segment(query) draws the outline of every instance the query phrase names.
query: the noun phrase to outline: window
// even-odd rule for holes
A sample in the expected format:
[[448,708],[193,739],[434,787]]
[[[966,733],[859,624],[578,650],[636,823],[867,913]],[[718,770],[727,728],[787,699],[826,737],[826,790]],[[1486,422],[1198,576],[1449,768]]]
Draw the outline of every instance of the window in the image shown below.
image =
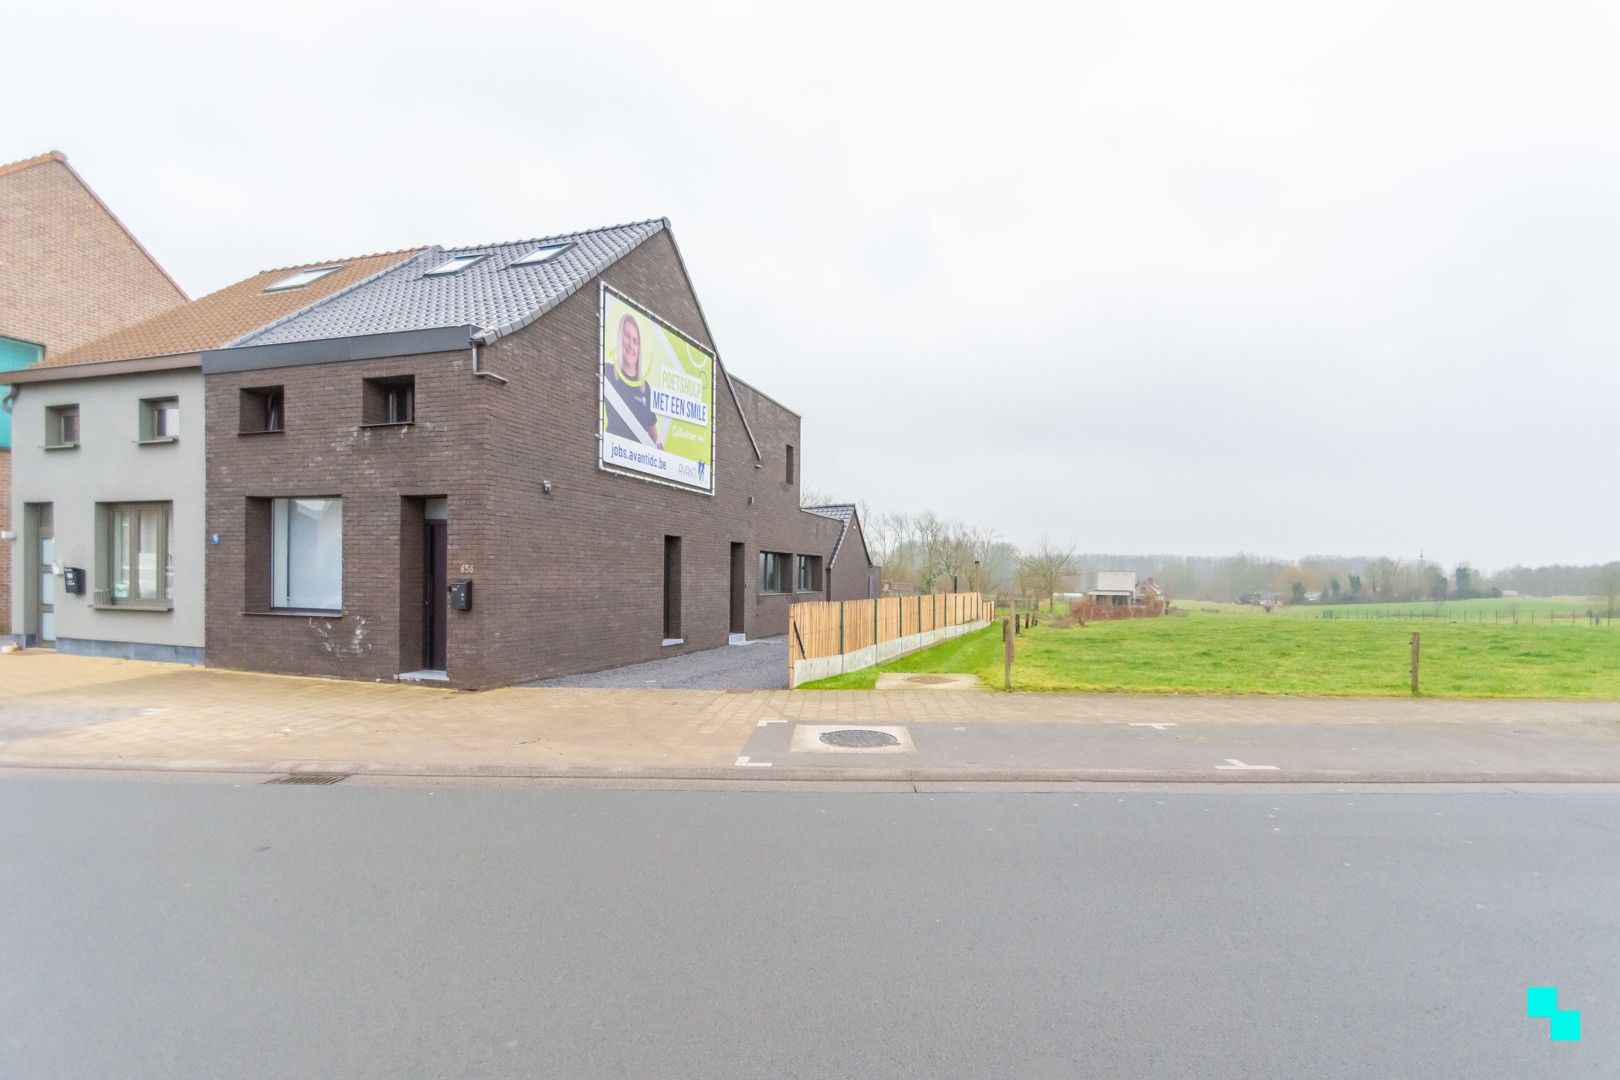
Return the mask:
[[46,411],[46,422],[45,445],[49,448],[71,448],[79,446],[80,436],[80,415],[78,406],[74,404],[48,407]]
[[526,266],[535,265],[550,261],[573,246],[570,242],[569,243],[552,244],[539,247],[510,264],[514,266]]
[[786,445],[786,460],[785,481],[791,485],[795,479],[796,463],[796,456],[795,447],[791,444]]
[[760,557],[759,591],[766,593],[779,593],[789,591],[789,566],[791,558],[788,554],[773,552],[761,552]]
[[274,608],[305,610],[339,611],[342,607],[343,535],[341,498],[277,498],[272,501],[271,530],[271,603]]
[[179,434],[180,412],[177,398],[145,399],[141,403],[141,420],[140,441],[145,442],[171,442],[177,439]]
[[681,644],[681,538],[677,536],[666,536],[664,544],[664,619],[663,644]]
[[112,606],[168,606],[173,596],[174,569],[170,546],[172,503],[116,503],[97,505],[101,534],[100,542],[105,588],[98,591],[97,601]]
[[290,290],[304,287],[344,268],[340,265],[334,265],[301,270],[266,287],[265,292]]
[[398,376],[387,378],[366,379],[364,383],[362,424],[366,426],[409,424],[414,422],[414,376]]
[[798,559],[797,589],[801,592],[813,592],[820,591],[822,587],[821,557],[816,556],[800,555]]
[[488,258],[488,253],[455,255],[447,261],[427,271],[424,276],[444,276],[458,273]]
[[284,391],[282,386],[242,389],[240,399],[239,432],[245,434],[279,432],[284,431]]

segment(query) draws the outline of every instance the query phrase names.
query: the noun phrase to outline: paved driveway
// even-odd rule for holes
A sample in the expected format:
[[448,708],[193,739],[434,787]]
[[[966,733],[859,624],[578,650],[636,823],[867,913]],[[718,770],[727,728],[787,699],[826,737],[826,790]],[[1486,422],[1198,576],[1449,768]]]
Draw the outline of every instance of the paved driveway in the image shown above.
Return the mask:
[[527,686],[620,689],[768,690],[787,688],[786,677],[787,654],[785,635],[751,641],[743,645],[729,646],[583,675],[575,675],[531,682]]

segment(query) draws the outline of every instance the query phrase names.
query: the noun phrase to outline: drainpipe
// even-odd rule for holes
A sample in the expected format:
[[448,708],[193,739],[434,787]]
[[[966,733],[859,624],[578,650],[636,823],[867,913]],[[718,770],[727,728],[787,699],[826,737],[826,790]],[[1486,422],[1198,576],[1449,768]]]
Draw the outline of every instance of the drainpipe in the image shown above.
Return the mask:
[[471,351],[472,371],[475,377],[491,379],[503,386],[509,384],[509,379],[489,371],[483,370],[480,366],[480,346],[493,342],[500,335],[490,331],[485,331],[473,336],[470,346]]

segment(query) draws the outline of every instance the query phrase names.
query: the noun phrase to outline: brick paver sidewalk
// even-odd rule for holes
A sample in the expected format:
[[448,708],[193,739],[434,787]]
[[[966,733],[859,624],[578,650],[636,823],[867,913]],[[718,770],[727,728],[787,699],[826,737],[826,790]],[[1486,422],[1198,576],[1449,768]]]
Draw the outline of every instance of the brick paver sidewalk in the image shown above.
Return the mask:
[[[1620,702],[1473,701],[1056,695],[934,691],[739,692],[513,688],[473,694],[425,687],[272,676],[34,652],[0,655],[0,764],[256,764],[268,771],[302,766],[477,771],[648,771],[729,769],[762,721],[887,724],[1061,724],[1171,722],[1183,724],[1480,723],[1570,723],[1620,731]],[[35,731],[40,716],[48,716],[55,730]]]

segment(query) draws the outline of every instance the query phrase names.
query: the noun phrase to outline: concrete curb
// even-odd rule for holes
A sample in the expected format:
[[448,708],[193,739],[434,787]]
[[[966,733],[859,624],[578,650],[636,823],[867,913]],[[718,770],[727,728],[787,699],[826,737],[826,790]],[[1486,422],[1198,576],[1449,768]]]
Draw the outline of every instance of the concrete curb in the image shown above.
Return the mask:
[[608,765],[591,766],[422,763],[391,763],[294,759],[243,760],[0,754],[0,768],[55,770],[126,771],[263,774],[336,773],[359,776],[442,777],[594,780],[673,780],[771,782],[1077,783],[1081,782],[1235,784],[1620,784],[1620,770],[1580,772],[1541,771],[1489,772],[1380,772],[1341,770],[1311,770],[1231,773],[1212,770],[860,768],[842,767],[804,768]]

